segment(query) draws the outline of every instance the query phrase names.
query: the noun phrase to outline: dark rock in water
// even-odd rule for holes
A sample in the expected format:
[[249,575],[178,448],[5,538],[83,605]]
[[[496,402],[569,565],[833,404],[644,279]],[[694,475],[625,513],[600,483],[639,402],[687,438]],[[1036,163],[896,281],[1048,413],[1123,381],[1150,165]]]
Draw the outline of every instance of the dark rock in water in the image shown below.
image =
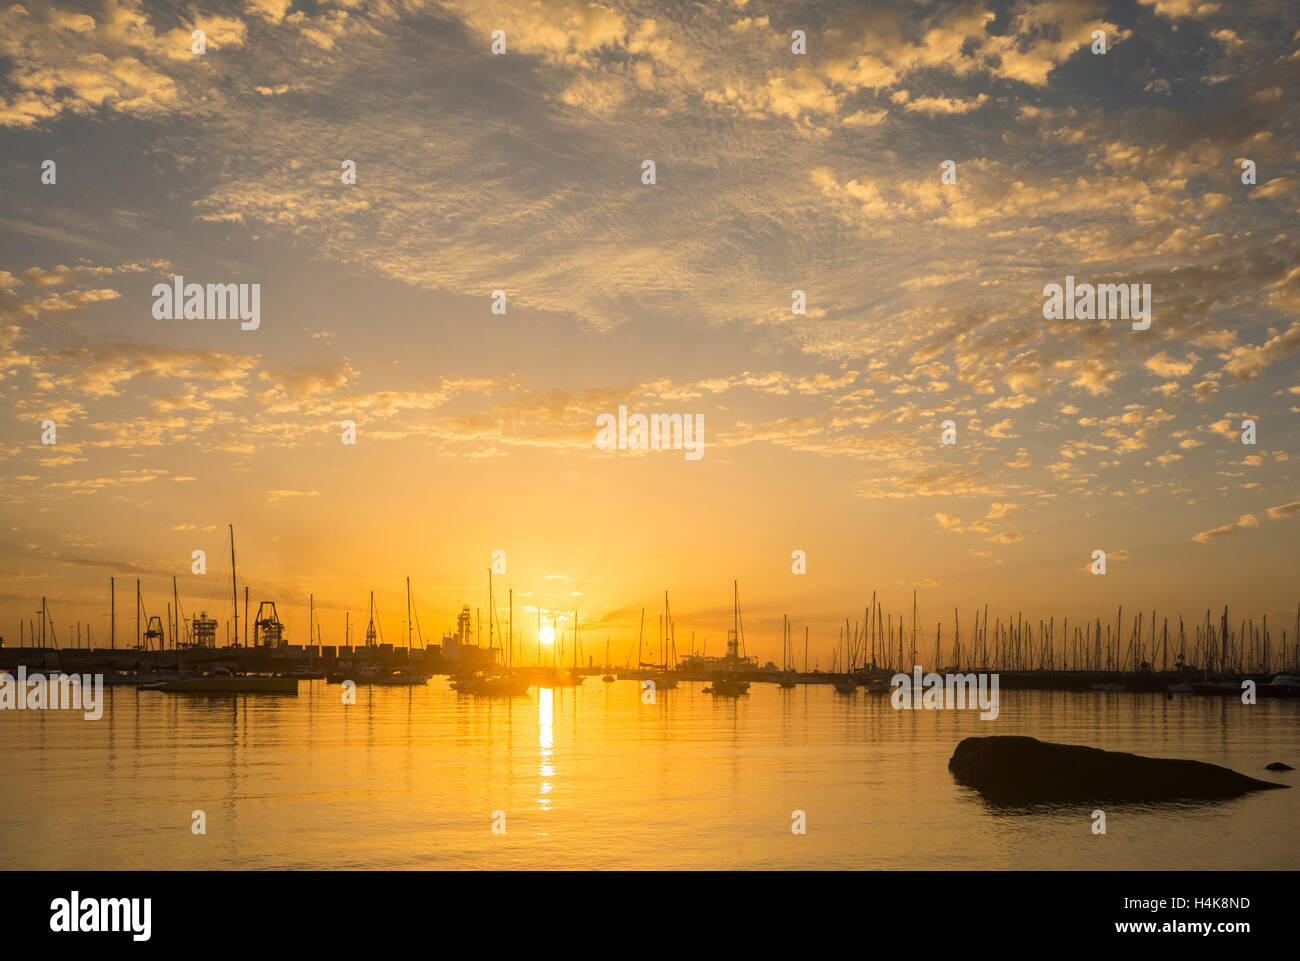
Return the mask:
[[1081,746],[1050,743],[1023,736],[992,736],[964,738],[957,746],[948,766],[957,780],[980,791],[991,802],[1013,804],[1033,802],[1206,800],[1236,797],[1254,791],[1288,786],[1258,780],[1220,766],[1197,761],[1154,758]]
[[1294,768],[1282,762],[1274,762],[1267,765],[1265,769],[1276,771],[1287,771],[1294,770]]

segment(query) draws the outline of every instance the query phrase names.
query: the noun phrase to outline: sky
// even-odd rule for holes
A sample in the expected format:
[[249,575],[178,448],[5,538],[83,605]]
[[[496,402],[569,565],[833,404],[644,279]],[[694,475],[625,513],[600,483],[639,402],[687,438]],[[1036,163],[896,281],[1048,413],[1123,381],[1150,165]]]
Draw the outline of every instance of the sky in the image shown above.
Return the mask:
[[[679,648],[721,653],[738,580],[748,653],[780,661],[783,614],[825,666],[844,619],[860,620],[875,591],[887,613],[909,615],[916,590],[924,637],[988,604],[993,617],[1111,619],[1117,606],[1202,622],[1207,606],[1261,618],[1294,639],[1297,587],[1300,325],[1295,88],[1300,67],[1300,10],[1288,2],[962,3],[375,2],[105,3],[12,4],[0,10],[0,625],[9,645],[46,596],[60,644],[88,625],[98,645],[108,636],[110,576],[129,635],[137,577],[148,614],[165,615],[174,575],[184,612],[230,617],[228,527],[234,525],[241,594],[275,602],[293,643],[304,642],[311,596],[325,643],[342,643],[344,617],[362,618],[373,590],[387,641],[406,635],[405,578],[411,577],[422,636],[435,641],[465,603],[487,615],[488,567],[503,618],[509,592],[529,643],[539,610],[569,631],[576,608],[585,652],[622,662],[635,647],[643,607],[650,639],[668,591]],[[1151,324],[1044,316],[1044,287],[1081,283],[1150,284]],[[597,419],[620,410],[703,419],[702,455],[600,446]],[[259,326],[217,317],[159,318],[153,286],[186,283],[260,285]],[[207,574],[192,573],[193,551],[206,552]]]

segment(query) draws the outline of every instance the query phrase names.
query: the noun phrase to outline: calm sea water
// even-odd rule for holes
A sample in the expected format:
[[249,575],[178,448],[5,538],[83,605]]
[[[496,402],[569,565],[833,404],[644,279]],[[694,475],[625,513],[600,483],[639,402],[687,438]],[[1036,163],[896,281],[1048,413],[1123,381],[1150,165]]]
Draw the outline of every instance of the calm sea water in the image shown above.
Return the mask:
[[[999,719],[983,723],[976,712],[894,711],[886,698],[838,695],[831,687],[755,685],[747,698],[715,700],[692,682],[642,705],[637,681],[599,682],[509,700],[462,697],[436,677],[423,689],[358,688],[356,705],[342,705],[339,686],[302,681],[299,697],[199,697],[107,688],[104,718],[88,723],[76,712],[0,712],[0,851],[6,868],[149,869],[260,868],[1030,868],[1300,868],[1300,790],[1270,791],[1219,804],[1108,806],[1106,836],[1092,835],[1091,805],[1010,812],[994,810],[951,779],[946,762],[964,735],[1008,734],[1222,764],[1254,776],[1300,786],[1295,772],[1267,773],[1265,764],[1279,759],[1300,768],[1300,702],[1265,701],[1251,708],[1231,700],[1003,690]],[[807,835],[791,834],[792,811],[806,813]],[[194,810],[206,812],[206,836],[190,832]],[[490,830],[497,810],[505,813],[505,834]]]

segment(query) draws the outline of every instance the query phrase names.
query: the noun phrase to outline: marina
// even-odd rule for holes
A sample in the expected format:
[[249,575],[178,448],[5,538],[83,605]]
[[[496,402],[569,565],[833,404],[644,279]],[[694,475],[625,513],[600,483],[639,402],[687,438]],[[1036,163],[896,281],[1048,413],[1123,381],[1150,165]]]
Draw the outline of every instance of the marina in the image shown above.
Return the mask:
[[[915,593],[910,622],[886,612],[874,593],[861,619],[845,622],[830,654],[831,670],[809,669],[810,636],[804,627],[802,653],[796,650],[790,616],[782,615],[782,665],[747,654],[738,583],[732,585],[732,618],[723,655],[677,651],[677,626],[665,591],[654,660],[645,661],[644,608],[637,627],[636,666],[610,664],[608,637],[603,664],[583,660],[578,610],[572,611],[569,631],[560,629],[558,613],[546,624],[538,610],[531,662],[526,655],[530,648],[514,622],[514,590],[509,591],[505,622],[497,619],[495,594],[489,573],[486,645],[466,604],[440,643],[414,644],[420,625],[408,577],[405,586],[408,609],[406,647],[385,642],[373,591],[361,646],[323,644],[313,596],[309,599],[310,644],[292,645],[273,601],[262,601],[254,619],[243,619],[251,643],[216,646],[218,621],[204,612],[186,621],[174,577],[167,624],[152,616],[131,647],[116,647],[116,613],[110,615],[112,647],[59,646],[46,598],[41,598],[39,631],[32,625],[36,646],[0,646],[0,670],[98,671],[108,686],[139,686],[169,692],[286,693],[289,686],[260,683],[257,678],[389,686],[422,685],[435,675],[449,675],[456,690],[475,695],[525,696],[530,689],[580,686],[589,676],[652,683],[657,691],[672,691],[684,680],[707,681],[706,692],[723,696],[742,696],[753,683],[771,683],[783,688],[824,683],[843,696],[888,694],[892,677],[919,668],[941,676],[998,673],[1002,688],[1238,698],[1248,683],[1259,698],[1300,697],[1300,604],[1294,631],[1274,640],[1266,619],[1241,618],[1235,630],[1225,607],[1217,619],[1209,612],[1190,629],[1181,616],[1171,619],[1136,613],[1126,628],[1122,607],[1111,625],[1098,619],[1056,631],[1054,618],[1029,624],[1021,614],[991,621],[987,607],[974,613],[972,630],[964,637],[959,612],[954,609],[946,647],[943,621],[936,624],[930,643],[919,626]],[[239,607],[236,603],[230,629],[237,636]],[[240,597],[232,564],[231,597]],[[137,614],[144,610],[137,580]],[[350,619],[343,635],[350,640]]]

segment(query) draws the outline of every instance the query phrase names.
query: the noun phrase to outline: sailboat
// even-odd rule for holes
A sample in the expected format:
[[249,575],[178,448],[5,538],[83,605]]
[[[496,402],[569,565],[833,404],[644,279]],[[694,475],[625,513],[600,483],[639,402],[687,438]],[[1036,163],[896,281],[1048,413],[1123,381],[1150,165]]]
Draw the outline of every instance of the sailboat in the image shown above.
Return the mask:
[[[832,670],[831,681],[837,693],[850,696],[855,694],[859,683],[853,675],[854,657],[852,652],[856,644],[857,636],[856,627],[851,638],[849,625],[846,618],[845,626],[841,631],[840,638],[842,647],[837,650],[832,660]],[[836,660],[840,661],[837,669]]]
[[794,688],[796,684],[795,677],[791,665],[793,659],[790,632],[790,623],[788,615],[783,615],[783,664],[782,671],[778,678],[779,687],[787,689]]
[[832,682],[837,692],[846,695],[853,695],[856,691],[858,685],[854,678],[850,675],[840,675],[833,678]]
[[637,652],[638,664],[636,669],[626,669],[618,671],[618,680],[644,680],[653,677],[654,671],[645,669],[649,666],[643,659],[644,608],[642,608],[638,634],[638,648]]
[[567,686],[580,686],[584,681],[586,677],[579,672],[579,650],[580,646],[578,613],[575,608],[574,615],[573,644],[573,655],[574,659],[572,671],[568,673],[567,677],[562,676],[561,683]]
[[660,659],[658,663],[643,661],[644,607],[641,613],[641,618],[638,634],[638,664],[636,669],[626,669],[618,672],[618,678],[625,680],[653,681],[657,690],[671,690],[676,688],[680,678],[669,662],[668,650],[670,646],[675,659],[675,640],[672,635],[671,618],[668,602],[668,596],[665,590],[665,614],[661,615],[659,641]]
[[[390,672],[387,676],[377,682],[381,684],[403,684],[422,685],[427,683],[431,675],[414,662],[413,656],[414,652],[413,642],[414,636],[413,627],[418,629],[418,612],[415,608],[410,580],[407,576],[406,581],[407,605],[408,609],[407,627],[408,633],[407,656],[408,662],[407,667]],[[422,632],[421,641],[423,646]]]
[[[614,682],[616,679],[614,675],[610,673],[605,673],[602,677],[602,682]],[[610,661],[609,654],[609,640],[607,636],[606,645],[606,655],[605,664],[607,672]]]
[[313,666],[316,646],[319,640],[318,629],[314,613],[314,595],[309,595],[308,638],[308,663],[307,667],[284,672],[283,676],[293,678],[297,680],[310,680],[323,679],[327,676],[324,671],[318,670]]
[[365,634],[366,645],[363,652],[355,653],[351,669],[339,671],[327,678],[327,683],[341,682],[348,679],[357,684],[368,684],[382,686],[416,686],[426,684],[430,676],[413,668],[399,669],[385,669],[380,660],[379,651],[382,640],[382,632],[372,590],[369,601],[368,622]]
[[[476,696],[526,696],[533,680],[526,675],[511,673],[509,661],[513,647],[513,593],[511,589],[510,596],[510,637],[508,645],[503,645],[505,652],[504,672],[477,671],[452,678],[452,687],[459,692]],[[489,662],[495,667],[496,663],[492,641],[495,610],[490,567],[489,571]]]
[[733,582],[733,629],[728,631],[727,652],[724,662],[724,669],[703,692],[717,696],[740,696],[748,693],[749,682],[740,678],[737,672],[740,661],[739,652],[743,637],[738,597],[738,582]]
[[675,630],[671,617],[667,591],[665,591],[665,603],[664,614],[661,622],[660,645],[660,663],[657,670],[650,679],[654,682],[657,690],[671,690],[676,688],[679,680],[669,661],[668,650],[671,645],[675,662]]

